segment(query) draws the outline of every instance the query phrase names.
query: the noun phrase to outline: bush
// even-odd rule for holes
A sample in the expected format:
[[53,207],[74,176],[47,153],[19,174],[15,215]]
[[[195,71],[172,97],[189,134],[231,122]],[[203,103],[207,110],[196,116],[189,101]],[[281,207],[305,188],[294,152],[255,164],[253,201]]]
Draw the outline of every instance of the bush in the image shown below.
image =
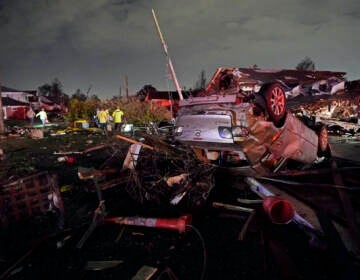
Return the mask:
[[124,120],[129,123],[133,123],[135,125],[144,125],[150,122],[157,122],[165,120],[171,120],[171,114],[169,110],[155,103],[148,101],[141,101],[137,98],[118,98],[101,102],[92,99],[88,99],[84,101],[82,101],[76,98],[70,98],[69,111],[66,117],[69,121],[73,121],[80,118],[84,119],[91,120],[96,111],[97,108],[102,107],[109,110],[110,114],[118,107],[124,112]]

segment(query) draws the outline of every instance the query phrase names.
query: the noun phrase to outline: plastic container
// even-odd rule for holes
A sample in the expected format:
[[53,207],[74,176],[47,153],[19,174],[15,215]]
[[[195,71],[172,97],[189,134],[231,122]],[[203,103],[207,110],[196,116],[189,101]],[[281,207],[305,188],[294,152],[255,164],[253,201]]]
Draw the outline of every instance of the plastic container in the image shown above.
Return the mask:
[[268,196],[264,198],[263,203],[263,207],[265,211],[269,217],[272,222],[278,224],[286,224],[292,221],[295,215],[295,210],[293,206],[289,201],[273,196]]

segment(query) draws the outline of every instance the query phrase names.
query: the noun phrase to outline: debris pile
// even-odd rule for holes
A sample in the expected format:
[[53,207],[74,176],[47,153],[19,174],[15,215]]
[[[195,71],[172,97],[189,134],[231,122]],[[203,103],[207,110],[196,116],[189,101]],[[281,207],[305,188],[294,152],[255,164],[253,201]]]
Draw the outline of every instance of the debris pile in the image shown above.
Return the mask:
[[[0,207],[1,210],[0,215],[0,227],[6,227],[11,221],[11,223],[28,218],[46,214],[47,211],[55,211],[59,217],[59,223],[62,223],[61,219],[64,210],[62,201],[57,182],[56,176],[49,174],[45,171],[13,181],[10,183],[1,186]],[[58,225],[62,228],[62,224]]]
[[[359,248],[355,238],[358,234],[356,218],[350,215],[359,213],[358,194],[359,175],[356,171],[360,166],[353,162],[339,161],[337,166],[329,166],[328,162],[309,170],[284,170],[270,177],[244,177],[238,175],[236,168],[223,169],[208,162],[200,161],[191,147],[173,143],[161,136],[144,134],[137,138],[129,138],[122,135],[116,135],[101,142],[93,142],[96,138],[84,138],[81,147],[76,148],[57,142],[53,149],[45,150],[60,177],[68,168],[77,179],[62,187],[57,188],[57,179],[47,172],[17,179],[0,186],[1,220],[10,218],[9,210],[17,208],[27,212],[26,232],[15,231],[25,223],[9,223],[2,233],[0,273],[1,279],[45,277],[50,279],[55,272],[58,278],[101,279],[115,278],[128,279],[263,279],[268,276],[277,279],[296,279],[318,277],[322,279],[334,279],[335,272],[339,279],[345,275],[354,280],[359,270]],[[10,197],[9,192],[24,199],[17,198],[17,206],[6,204]],[[12,237],[23,241],[12,251]],[[337,262],[339,253],[343,258],[341,263]],[[336,174],[332,183],[330,174]],[[64,182],[71,178],[58,178]]]

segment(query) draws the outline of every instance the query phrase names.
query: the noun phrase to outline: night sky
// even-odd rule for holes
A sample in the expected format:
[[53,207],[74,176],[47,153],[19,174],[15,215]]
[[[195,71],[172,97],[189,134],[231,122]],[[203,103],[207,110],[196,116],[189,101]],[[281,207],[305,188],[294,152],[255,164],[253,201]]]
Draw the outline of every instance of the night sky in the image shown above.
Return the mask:
[[305,56],[309,56],[315,63],[317,70],[346,71],[348,80],[360,79],[360,0],[226,0],[222,1],[216,0],[76,0],[0,0],[0,72],[2,85],[18,89],[34,89],[57,78],[62,82],[64,91],[70,95],[78,88],[85,92],[92,85],[90,94],[96,94],[101,98],[108,98],[119,94],[119,87],[125,93],[123,77],[128,76],[130,94],[133,94],[147,84],[151,84],[159,90],[175,90],[173,82],[168,79],[166,60],[152,17],[151,8],[155,10],[162,31],[168,46],[169,51],[180,85],[187,88],[193,88],[202,70],[205,70],[208,80],[220,66],[238,67],[247,67],[255,64],[262,68],[286,68],[293,69]]

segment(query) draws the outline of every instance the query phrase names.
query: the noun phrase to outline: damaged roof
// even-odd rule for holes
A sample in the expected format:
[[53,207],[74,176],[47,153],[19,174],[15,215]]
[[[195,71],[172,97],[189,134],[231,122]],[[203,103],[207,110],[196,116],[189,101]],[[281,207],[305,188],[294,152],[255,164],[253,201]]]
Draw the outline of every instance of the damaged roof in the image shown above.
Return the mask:
[[29,104],[24,102],[19,101],[9,97],[2,97],[2,105],[5,106],[29,106]]
[[210,91],[221,87],[221,82],[230,83],[230,79],[234,79],[237,83],[263,84],[276,81],[281,83],[286,86],[293,87],[299,84],[304,84],[327,79],[333,78],[341,80],[345,80],[346,72],[320,71],[313,71],[290,69],[270,69],[248,68],[220,67],[217,70],[210,81],[206,89],[207,92],[212,92]]

